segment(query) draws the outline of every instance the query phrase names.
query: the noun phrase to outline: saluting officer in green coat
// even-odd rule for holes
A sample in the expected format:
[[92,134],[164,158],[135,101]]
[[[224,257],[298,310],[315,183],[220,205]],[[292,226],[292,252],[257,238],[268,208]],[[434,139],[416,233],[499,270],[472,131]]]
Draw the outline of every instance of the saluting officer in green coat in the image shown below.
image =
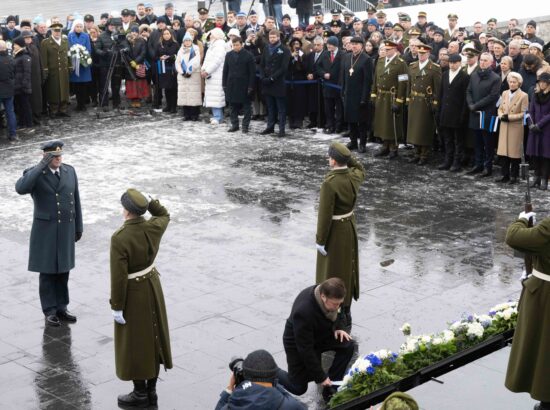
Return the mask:
[[55,115],[61,117],[69,117],[67,112],[69,99],[69,76],[72,69],[70,57],[68,55],[69,47],[67,38],[62,36],[62,24],[58,23],[54,23],[50,27],[52,33],[50,37],[43,40],[40,47],[41,57],[41,61],[43,69],[43,79],[46,83],[46,96],[49,106],[50,115]]
[[376,153],[375,156],[385,156],[389,154],[389,158],[393,159],[397,157],[398,144],[404,140],[403,124],[404,106],[408,83],[408,68],[406,62],[397,54],[397,44],[392,41],[387,40],[383,42],[386,52],[386,58],[379,58],[376,66],[374,82],[372,89],[371,97],[375,106],[374,129],[374,135],[383,140],[383,146],[382,150]]
[[505,242],[514,249],[532,255],[533,259],[533,272],[523,283],[523,289],[518,308],[518,319],[510,355],[506,377],[505,386],[513,392],[528,392],[532,398],[541,402],[535,406],[535,410],[550,410],[550,257],[550,218],[546,218],[534,227],[528,227],[528,218],[535,217],[535,213],[522,212],[517,220],[508,229]]
[[[155,267],[155,259],[159,250],[160,241],[168,225],[170,218],[168,211],[156,200],[148,201],[144,195],[135,189],[129,189],[122,195],[121,202],[123,207],[124,225],[114,233],[111,239],[110,261],[111,281],[111,295],[110,302],[115,322],[114,334],[116,373],[121,380],[132,380],[135,388],[130,394],[118,396],[118,405],[144,407],[157,404],[156,384],[161,363],[166,370],[172,368],[172,361],[167,316],[162,288],[158,271]],[[142,216],[148,210],[152,216],[148,221]]]
[[316,283],[319,284],[331,277],[337,277],[344,281],[347,292],[341,311],[347,326],[351,327],[351,316],[350,309],[352,296],[356,301],[359,297],[359,279],[358,242],[355,216],[353,212],[360,186],[365,179],[365,169],[351,154],[350,150],[344,145],[340,143],[331,143],[329,150],[329,163],[331,170],[326,176],[321,186],[316,237],[317,250]]
[[432,48],[428,45],[423,44],[418,47],[418,61],[411,63],[409,68],[410,84],[409,94],[407,98],[408,108],[408,118],[407,141],[415,145],[415,156],[409,161],[424,166],[427,162],[431,147],[433,143],[433,138],[436,128],[436,124],[435,120],[438,107],[438,99],[441,80],[441,68],[435,63],[430,60],[430,52]]

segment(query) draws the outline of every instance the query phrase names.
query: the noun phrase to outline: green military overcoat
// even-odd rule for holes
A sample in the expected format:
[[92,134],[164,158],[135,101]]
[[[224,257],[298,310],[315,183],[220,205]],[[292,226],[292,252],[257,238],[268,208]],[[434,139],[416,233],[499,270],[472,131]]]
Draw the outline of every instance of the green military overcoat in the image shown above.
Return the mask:
[[355,216],[338,220],[333,219],[333,215],[344,215],[353,212],[360,186],[366,177],[364,167],[353,157],[349,162],[347,168],[331,170],[326,176],[321,186],[316,239],[318,245],[324,245],[327,252],[327,257],[317,253],[316,282],[318,284],[331,277],[338,277],[344,281],[347,290],[344,305],[350,307],[352,296],[356,301],[359,297],[359,278],[358,245]]
[[407,141],[412,144],[422,146],[432,146],[436,125],[434,118],[435,116],[432,110],[438,108],[438,99],[441,80],[441,68],[435,63],[429,60],[424,68],[420,69],[418,60],[410,64],[409,69],[410,82],[407,100],[408,104],[408,118]]
[[157,367],[161,362],[166,369],[172,368],[172,360],[167,317],[163,293],[158,272],[155,267],[148,275],[128,280],[128,275],[146,269],[153,264],[159,249],[160,242],[169,222],[170,217],[168,211],[156,200],[152,200],[149,205],[149,211],[152,216],[149,220],[141,217],[125,221],[124,225],[114,233],[111,239],[110,261],[111,279],[111,297],[110,302],[112,310],[122,310],[127,324],[122,325],[115,322],[115,351],[116,373],[121,380],[142,380],[151,379],[157,376]]
[[62,37],[60,46],[51,36],[43,40],[40,47],[43,76],[46,80],[46,93],[47,101],[52,104],[58,104],[69,101],[69,79],[71,67],[71,62],[68,55],[69,47],[67,38]]
[[[533,399],[550,403],[550,282],[543,280],[531,275],[524,283],[524,288],[520,299],[518,321],[514,337],[507,371],[505,384],[508,389],[514,392],[528,392]],[[511,248],[533,254],[533,268],[540,272],[550,276],[550,218],[546,218],[534,227],[528,229],[526,219],[521,219],[512,224],[507,231],[506,242]]]
[[[397,134],[397,141],[402,143],[404,139],[403,114],[403,109],[406,97],[408,82],[408,68],[406,63],[400,56],[395,56],[386,68],[384,58],[379,58],[375,70],[374,81],[371,94],[371,98],[375,106],[374,131],[374,135],[385,141],[395,141],[395,134]],[[394,102],[401,108],[395,116],[395,131],[394,128],[394,116],[392,112],[392,102]]]

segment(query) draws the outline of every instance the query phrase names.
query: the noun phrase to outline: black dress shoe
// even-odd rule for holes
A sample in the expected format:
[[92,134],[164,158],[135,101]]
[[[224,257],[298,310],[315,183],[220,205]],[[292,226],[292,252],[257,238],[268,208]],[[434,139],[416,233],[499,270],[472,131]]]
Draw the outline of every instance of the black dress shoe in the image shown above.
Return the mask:
[[239,126],[237,125],[232,125],[228,130],[227,132],[235,132],[239,130]]
[[421,160],[420,159],[419,157],[414,157],[410,159],[407,161],[410,163],[417,163]]
[[58,117],[64,117],[62,118],[70,117],[70,115],[66,112],[59,112],[55,115]]
[[398,152],[396,151],[391,151],[388,156],[389,161],[390,160],[397,159],[398,155]]
[[357,142],[356,141],[354,142],[350,142],[346,144],[346,147],[350,150],[357,150],[358,148]]
[[543,179],[541,182],[541,184],[539,188],[539,189],[545,191],[543,190],[548,190],[548,181],[547,179]]
[[456,173],[462,171],[462,169],[460,165],[454,165],[450,168],[450,172]]
[[313,122],[312,122],[308,124],[307,127],[308,129],[317,128],[317,124]]
[[492,176],[492,171],[484,170],[482,173],[477,176],[477,178],[484,178]]
[[272,134],[274,133],[274,129],[272,128],[268,128],[264,129],[264,130],[260,132],[260,135],[267,135]]
[[286,135],[285,130],[279,130],[278,134],[276,135],[279,137],[285,137]]
[[333,134],[335,133],[335,129],[333,128],[325,128],[323,132],[326,134]]
[[49,315],[45,317],[45,321],[46,325],[56,327],[60,326],[60,322],[58,317],[55,315]]
[[423,158],[422,158],[418,161],[417,165],[422,166],[427,164],[428,163],[427,159]]
[[448,163],[445,163],[441,164],[438,168],[438,170],[449,170],[451,167],[452,166]]
[[494,182],[499,183],[505,183],[509,181],[510,180],[509,176],[503,176],[494,180],[496,181]]
[[364,144],[360,144],[358,150],[359,153],[366,153],[366,146]]
[[62,321],[71,322],[69,323],[74,323],[77,321],[77,317],[71,313],[67,310],[63,311],[58,311],[57,313],[57,317]]
[[467,172],[465,173],[468,175],[474,175],[482,172],[483,170],[483,168],[479,167],[474,167],[474,168]]
[[517,177],[511,177],[508,183],[508,184],[512,185],[513,184],[517,184],[519,182]]
[[249,128],[248,127],[244,127],[243,125],[241,133],[242,132],[243,134],[247,134],[249,132]]
[[536,177],[534,181],[531,186],[533,188],[540,187],[541,183],[541,177]]

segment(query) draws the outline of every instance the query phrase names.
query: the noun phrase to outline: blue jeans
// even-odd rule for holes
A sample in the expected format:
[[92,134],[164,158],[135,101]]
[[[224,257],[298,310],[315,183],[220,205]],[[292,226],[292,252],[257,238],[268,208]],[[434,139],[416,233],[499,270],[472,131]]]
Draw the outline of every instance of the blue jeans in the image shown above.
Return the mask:
[[3,104],[6,114],[8,129],[8,137],[11,139],[16,137],[16,118],[14,110],[14,97],[7,98],[0,98],[0,102]]
[[267,128],[273,129],[276,121],[278,118],[279,126],[279,131],[285,132],[286,116],[286,97],[275,97],[267,95],[265,97],[267,106],[268,116],[268,121]]
[[210,109],[212,109],[212,113],[213,119],[217,119],[220,124],[223,120],[223,108],[214,108],[214,107]]
[[[275,17],[276,20],[278,25],[281,26],[282,24],[282,15],[283,17],[282,9],[282,4],[270,4],[269,0],[265,0],[264,4],[263,2],[263,7],[264,13],[266,17],[270,16]],[[271,15],[273,10],[273,12],[274,16]],[[272,9],[271,11],[270,9],[270,5]]]
[[474,130],[475,143],[474,150],[475,168],[483,168],[489,172],[492,172],[492,163],[494,154],[495,142],[495,138],[494,134],[484,130]]

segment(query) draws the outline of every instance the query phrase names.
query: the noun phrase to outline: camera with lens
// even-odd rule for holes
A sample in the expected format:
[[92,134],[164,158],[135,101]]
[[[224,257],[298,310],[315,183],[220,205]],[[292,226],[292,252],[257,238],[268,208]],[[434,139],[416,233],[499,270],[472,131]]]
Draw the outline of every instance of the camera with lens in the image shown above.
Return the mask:
[[229,368],[233,373],[235,380],[235,384],[236,386],[242,383],[245,379],[244,380],[243,362],[243,358],[239,357],[233,357],[230,362],[229,364]]

